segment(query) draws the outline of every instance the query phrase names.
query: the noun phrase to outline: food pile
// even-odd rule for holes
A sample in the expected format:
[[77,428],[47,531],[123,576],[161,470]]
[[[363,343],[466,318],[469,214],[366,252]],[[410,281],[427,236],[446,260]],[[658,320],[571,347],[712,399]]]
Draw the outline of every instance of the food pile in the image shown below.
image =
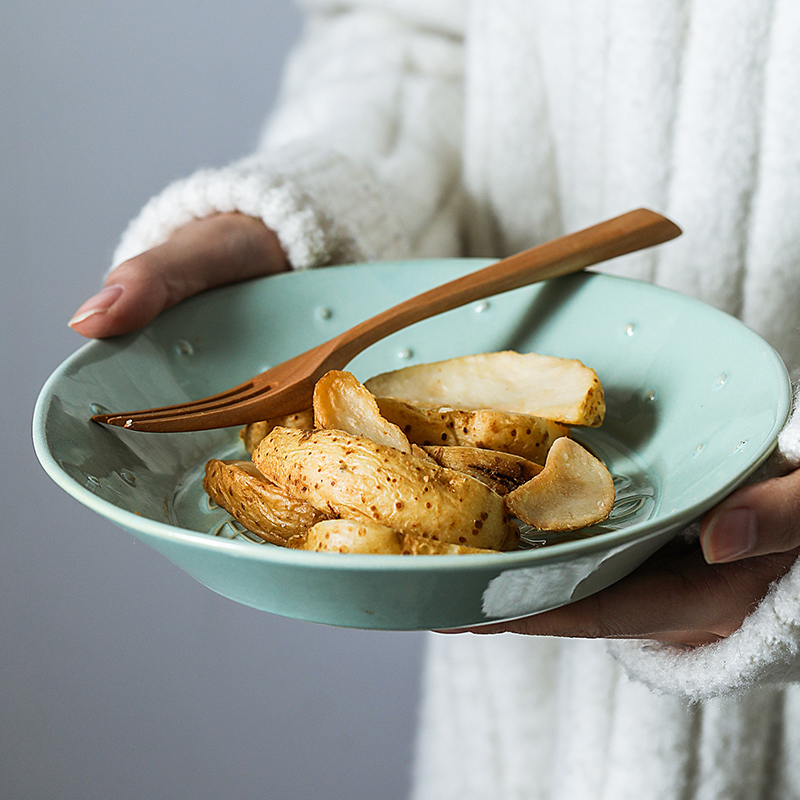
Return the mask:
[[252,461],[208,461],[203,486],[210,497],[250,531],[273,544],[304,550],[346,553],[418,554],[497,553],[517,549],[520,537],[516,519],[542,531],[572,531],[605,520],[614,502],[613,480],[603,463],[570,437],[571,426],[599,426],[606,411],[601,383],[594,371],[575,360],[504,351],[417,365],[376,376],[362,385],[350,372],[330,371],[316,383],[312,410],[247,426],[241,435]]

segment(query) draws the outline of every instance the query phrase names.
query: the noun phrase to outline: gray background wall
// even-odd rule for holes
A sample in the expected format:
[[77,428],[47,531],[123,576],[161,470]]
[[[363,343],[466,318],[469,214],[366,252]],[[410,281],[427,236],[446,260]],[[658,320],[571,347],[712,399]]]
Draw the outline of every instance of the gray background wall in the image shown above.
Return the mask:
[[136,2],[5,0],[0,4],[0,336],[3,391],[0,414],[0,798],[31,800],[263,798],[402,798],[407,791],[422,634],[347,631],[278,618],[237,605],[212,593],[125,533],[84,509],[48,480],[32,454],[29,428],[35,395],[53,368],[83,342],[65,323],[80,302],[95,291],[121,229],[153,192],[199,166],[222,164],[249,151],[274,95],[280,63],[301,22],[288,0],[233,0],[227,3],[142,0]]

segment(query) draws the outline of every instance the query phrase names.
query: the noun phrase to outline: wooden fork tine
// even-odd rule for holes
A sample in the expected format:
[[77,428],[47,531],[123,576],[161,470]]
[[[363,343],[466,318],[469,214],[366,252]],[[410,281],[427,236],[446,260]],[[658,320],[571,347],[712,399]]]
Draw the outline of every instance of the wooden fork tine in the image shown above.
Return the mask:
[[213,411],[224,411],[230,407],[237,406],[243,401],[249,401],[260,393],[251,380],[218,394],[196,400],[169,406],[151,408],[128,412],[115,412],[91,416],[93,421],[127,428],[133,430],[159,430],[153,424],[160,420],[171,421],[183,419],[189,422],[191,415],[207,414]]
[[280,381],[271,385],[266,376],[274,373],[269,370],[230,390],[205,398],[171,406],[127,412],[117,412],[93,416],[91,420],[136,431],[164,432],[196,431],[245,424],[291,413],[310,407],[313,393],[313,387],[319,374],[313,373],[287,387],[281,387]]
[[[123,427],[129,430],[147,432],[181,432],[196,431],[227,427],[260,421],[268,417],[274,408],[278,408],[275,414],[282,414],[280,392],[276,392],[277,397],[273,399],[273,393],[257,391],[252,395],[246,396],[235,402],[220,403],[213,407],[189,408],[181,406],[163,408],[125,414],[112,414],[98,417],[97,421]],[[296,404],[291,406],[294,411],[298,410]]]
[[[126,415],[137,420],[143,420],[153,417],[174,416],[220,410],[234,406],[238,406],[244,401],[259,397],[264,392],[255,386],[250,385],[243,390],[236,393],[223,393],[222,395],[203,398],[199,400],[160,408],[144,409]],[[115,418],[123,414],[114,414]]]

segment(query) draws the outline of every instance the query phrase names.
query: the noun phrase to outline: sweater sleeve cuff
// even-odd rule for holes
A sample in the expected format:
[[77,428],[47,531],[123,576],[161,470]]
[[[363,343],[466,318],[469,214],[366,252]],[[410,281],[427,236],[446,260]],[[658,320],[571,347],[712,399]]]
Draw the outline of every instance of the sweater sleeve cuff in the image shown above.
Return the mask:
[[[719,642],[694,648],[662,643],[621,640],[609,642],[609,651],[623,666],[630,678],[645,684],[657,693],[678,696],[693,702],[732,694],[758,686],[775,686],[800,681],[800,559],[784,576],[774,583],[767,595],[736,632]],[[800,397],[796,394],[793,414],[779,436],[777,450],[759,473],[759,478],[787,472],[800,466]]]
[[301,269],[330,264],[408,257],[409,246],[386,193],[368,171],[336,152],[321,149],[312,143],[297,143],[247,158],[220,169],[205,169],[172,184],[150,200],[128,226],[113,256],[112,267],[166,241],[172,231],[192,220],[217,213],[237,211],[260,219],[277,234],[292,266]]

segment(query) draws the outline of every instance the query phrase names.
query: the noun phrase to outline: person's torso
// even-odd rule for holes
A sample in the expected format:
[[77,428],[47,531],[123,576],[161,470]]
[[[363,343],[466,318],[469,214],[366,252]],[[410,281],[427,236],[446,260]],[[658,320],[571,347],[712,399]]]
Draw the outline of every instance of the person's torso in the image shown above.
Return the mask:
[[689,293],[740,317],[770,340],[793,367],[800,362],[797,310],[800,305],[800,54],[800,7],[789,0],[766,2],[755,0],[641,3],[618,0],[502,0],[473,0],[467,19],[464,178],[472,210],[468,224],[472,253],[507,253],[642,205],[667,214],[683,228],[685,234],[673,243],[605,265],[604,270],[651,281]]

